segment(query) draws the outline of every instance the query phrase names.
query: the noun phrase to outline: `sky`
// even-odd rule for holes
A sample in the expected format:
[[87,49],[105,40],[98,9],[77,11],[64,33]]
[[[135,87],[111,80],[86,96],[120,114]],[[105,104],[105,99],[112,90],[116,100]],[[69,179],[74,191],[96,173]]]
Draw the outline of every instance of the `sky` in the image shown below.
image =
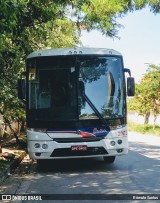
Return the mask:
[[93,31],[89,32],[83,31],[81,39],[83,46],[91,47],[106,48],[110,48],[120,52],[123,56],[124,64],[125,68],[130,68],[132,75],[135,79],[136,83],[139,83],[141,79],[146,72],[149,65],[150,64],[160,65],[160,14],[154,14],[147,8],[144,9],[139,11],[134,11],[133,13],[129,13],[123,18],[116,20],[124,27],[119,29],[118,36],[120,39],[115,38],[111,38],[104,36],[98,31]]

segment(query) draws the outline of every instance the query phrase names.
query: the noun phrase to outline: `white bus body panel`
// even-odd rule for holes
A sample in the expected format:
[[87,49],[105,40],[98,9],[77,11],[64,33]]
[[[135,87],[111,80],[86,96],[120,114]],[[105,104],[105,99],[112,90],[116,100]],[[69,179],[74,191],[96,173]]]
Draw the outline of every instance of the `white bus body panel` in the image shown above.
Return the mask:
[[27,59],[37,57],[50,56],[54,56],[77,55],[93,55],[91,54],[98,55],[115,55],[122,56],[120,55],[122,54],[117,51],[112,49],[100,48],[95,48],[81,47],[77,47],[75,48],[60,48],[50,49],[35,51],[28,55],[27,58]]

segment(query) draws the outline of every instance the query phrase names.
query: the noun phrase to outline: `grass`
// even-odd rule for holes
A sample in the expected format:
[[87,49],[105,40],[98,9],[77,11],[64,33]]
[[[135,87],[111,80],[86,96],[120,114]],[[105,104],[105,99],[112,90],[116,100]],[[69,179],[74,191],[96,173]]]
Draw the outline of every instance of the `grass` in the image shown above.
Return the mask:
[[130,121],[128,121],[128,130],[131,131],[138,132],[144,134],[150,134],[158,136],[160,136],[160,126],[155,126],[148,124],[144,125],[135,123]]

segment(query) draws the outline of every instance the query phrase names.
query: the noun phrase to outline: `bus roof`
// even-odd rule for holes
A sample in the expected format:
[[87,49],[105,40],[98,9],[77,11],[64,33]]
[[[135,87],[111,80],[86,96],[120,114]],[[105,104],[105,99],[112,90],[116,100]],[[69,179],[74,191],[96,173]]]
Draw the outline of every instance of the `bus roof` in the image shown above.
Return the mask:
[[33,52],[32,53],[28,55],[27,59],[36,57],[51,56],[68,55],[95,55],[93,54],[100,55],[117,55],[121,56],[122,55],[118,52],[112,49],[102,48],[91,48],[81,47],[78,47],[74,48],[58,48],[42,50],[37,51]]

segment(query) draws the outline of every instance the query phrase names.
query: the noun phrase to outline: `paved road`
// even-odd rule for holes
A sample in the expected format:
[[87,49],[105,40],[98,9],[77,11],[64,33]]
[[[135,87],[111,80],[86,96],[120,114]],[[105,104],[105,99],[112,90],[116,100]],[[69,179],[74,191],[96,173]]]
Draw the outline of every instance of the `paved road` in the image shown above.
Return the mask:
[[[105,164],[102,159],[98,158],[94,159],[60,160],[48,163],[45,170],[38,169],[36,163],[26,158],[18,169],[15,174],[11,175],[0,189],[0,193],[11,194],[84,194],[89,194],[94,196],[94,194],[112,194],[112,198],[116,194],[141,194],[140,197],[148,198],[148,194],[159,194],[160,198],[160,137],[156,137],[147,135],[142,135],[135,133],[129,133],[129,155],[117,157],[114,164]],[[71,201],[67,200],[64,202],[76,202],[75,200]],[[82,202],[93,202],[93,201],[84,200]],[[138,199],[133,202],[141,202]],[[53,202],[62,202],[57,200]],[[31,201],[22,201],[25,202],[33,202]],[[94,200],[94,202],[98,202],[100,201]],[[103,200],[99,202],[107,202]],[[152,203],[152,200],[148,201]],[[159,202],[154,200],[153,202]],[[118,200],[113,202],[119,202]],[[52,202],[48,200],[47,202]]]

